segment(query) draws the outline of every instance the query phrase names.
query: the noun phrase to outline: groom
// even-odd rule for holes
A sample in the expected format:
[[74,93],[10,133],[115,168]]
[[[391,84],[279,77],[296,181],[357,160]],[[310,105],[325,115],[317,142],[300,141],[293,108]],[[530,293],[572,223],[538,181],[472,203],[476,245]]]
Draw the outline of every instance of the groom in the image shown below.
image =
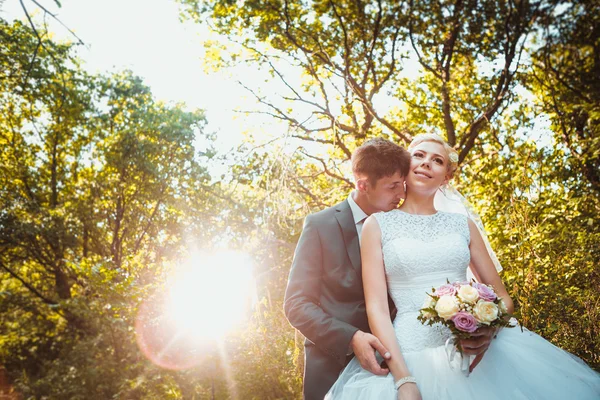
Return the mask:
[[386,375],[389,370],[379,367],[375,357],[375,350],[387,358],[387,351],[377,338],[369,333],[362,282],[360,250],[360,236],[363,222],[372,213],[395,209],[404,195],[404,178],[408,172],[410,164],[410,155],[405,149],[385,139],[377,138],[367,141],[352,154],[352,167],[356,188],[343,202],[307,217],[295,253],[284,301],[285,314],[291,324],[305,336],[304,400],[322,400],[352,356],[356,356],[362,367],[378,375]]

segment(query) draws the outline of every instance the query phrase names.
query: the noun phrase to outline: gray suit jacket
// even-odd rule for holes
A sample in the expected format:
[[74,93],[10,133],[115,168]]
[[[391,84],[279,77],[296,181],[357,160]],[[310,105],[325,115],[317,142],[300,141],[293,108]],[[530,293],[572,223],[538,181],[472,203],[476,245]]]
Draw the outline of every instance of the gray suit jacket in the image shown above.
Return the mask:
[[285,296],[284,309],[289,322],[307,338],[305,345],[304,398],[308,400],[321,400],[333,384],[341,371],[350,359],[347,355],[352,337],[357,330],[369,332],[362,281],[360,251],[358,236],[350,206],[347,200],[307,217],[296,249]]

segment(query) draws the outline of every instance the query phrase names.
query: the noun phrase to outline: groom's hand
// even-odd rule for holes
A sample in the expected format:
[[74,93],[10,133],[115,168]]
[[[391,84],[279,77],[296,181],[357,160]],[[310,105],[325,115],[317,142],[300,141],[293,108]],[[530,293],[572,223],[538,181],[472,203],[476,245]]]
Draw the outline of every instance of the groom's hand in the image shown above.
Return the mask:
[[461,340],[461,345],[465,354],[475,356],[470,366],[470,372],[472,372],[482,359],[490,344],[496,332],[496,328],[486,327],[481,327],[471,334],[472,338]]
[[352,349],[355,356],[358,360],[363,369],[367,370],[376,375],[387,375],[390,371],[386,368],[382,368],[377,362],[375,355],[375,350],[383,356],[385,360],[389,360],[391,357],[389,352],[375,336],[371,334],[363,332],[359,330],[353,335],[351,342]]

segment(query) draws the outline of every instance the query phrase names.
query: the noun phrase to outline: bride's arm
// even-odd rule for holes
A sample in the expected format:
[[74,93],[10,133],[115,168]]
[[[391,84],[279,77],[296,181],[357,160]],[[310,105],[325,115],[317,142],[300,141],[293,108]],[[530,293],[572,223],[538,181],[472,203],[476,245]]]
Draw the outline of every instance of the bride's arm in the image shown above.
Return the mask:
[[474,222],[468,219],[470,234],[471,267],[475,276],[477,277],[479,282],[492,286],[499,297],[503,300],[507,307],[508,311],[512,314],[514,310],[513,302],[508,293],[490,257],[487,249],[479,231]]
[[[395,381],[411,374],[402,355],[391,320],[387,294],[387,286],[381,244],[381,230],[375,217],[371,216],[365,222],[362,230],[361,245],[362,273],[368,319],[372,333],[378,338],[391,354],[391,358],[387,362]],[[414,384],[404,384],[401,389],[408,389]]]
[[[487,249],[479,231],[474,223],[469,218],[468,221],[470,236],[470,247],[471,261],[470,266],[474,274],[477,278],[479,282],[493,286],[496,293],[504,302],[507,308],[508,312],[512,314],[514,310],[514,305],[490,257]],[[464,353],[475,356],[470,367],[470,372],[480,363],[491,342],[492,338],[496,334],[496,329],[488,327],[483,327],[474,332],[471,339],[460,340]]]

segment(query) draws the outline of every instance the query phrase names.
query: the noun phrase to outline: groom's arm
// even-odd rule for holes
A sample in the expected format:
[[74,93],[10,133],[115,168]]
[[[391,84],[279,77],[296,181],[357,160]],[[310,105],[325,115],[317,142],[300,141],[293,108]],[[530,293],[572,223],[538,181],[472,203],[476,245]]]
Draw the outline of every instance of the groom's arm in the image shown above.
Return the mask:
[[357,332],[358,328],[333,317],[322,309],[320,302],[323,268],[323,252],[321,239],[314,220],[309,216],[306,220],[295,252],[284,301],[284,311],[289,322],[320,349],[333,357],[343,365],[345,362],[353,335]]

